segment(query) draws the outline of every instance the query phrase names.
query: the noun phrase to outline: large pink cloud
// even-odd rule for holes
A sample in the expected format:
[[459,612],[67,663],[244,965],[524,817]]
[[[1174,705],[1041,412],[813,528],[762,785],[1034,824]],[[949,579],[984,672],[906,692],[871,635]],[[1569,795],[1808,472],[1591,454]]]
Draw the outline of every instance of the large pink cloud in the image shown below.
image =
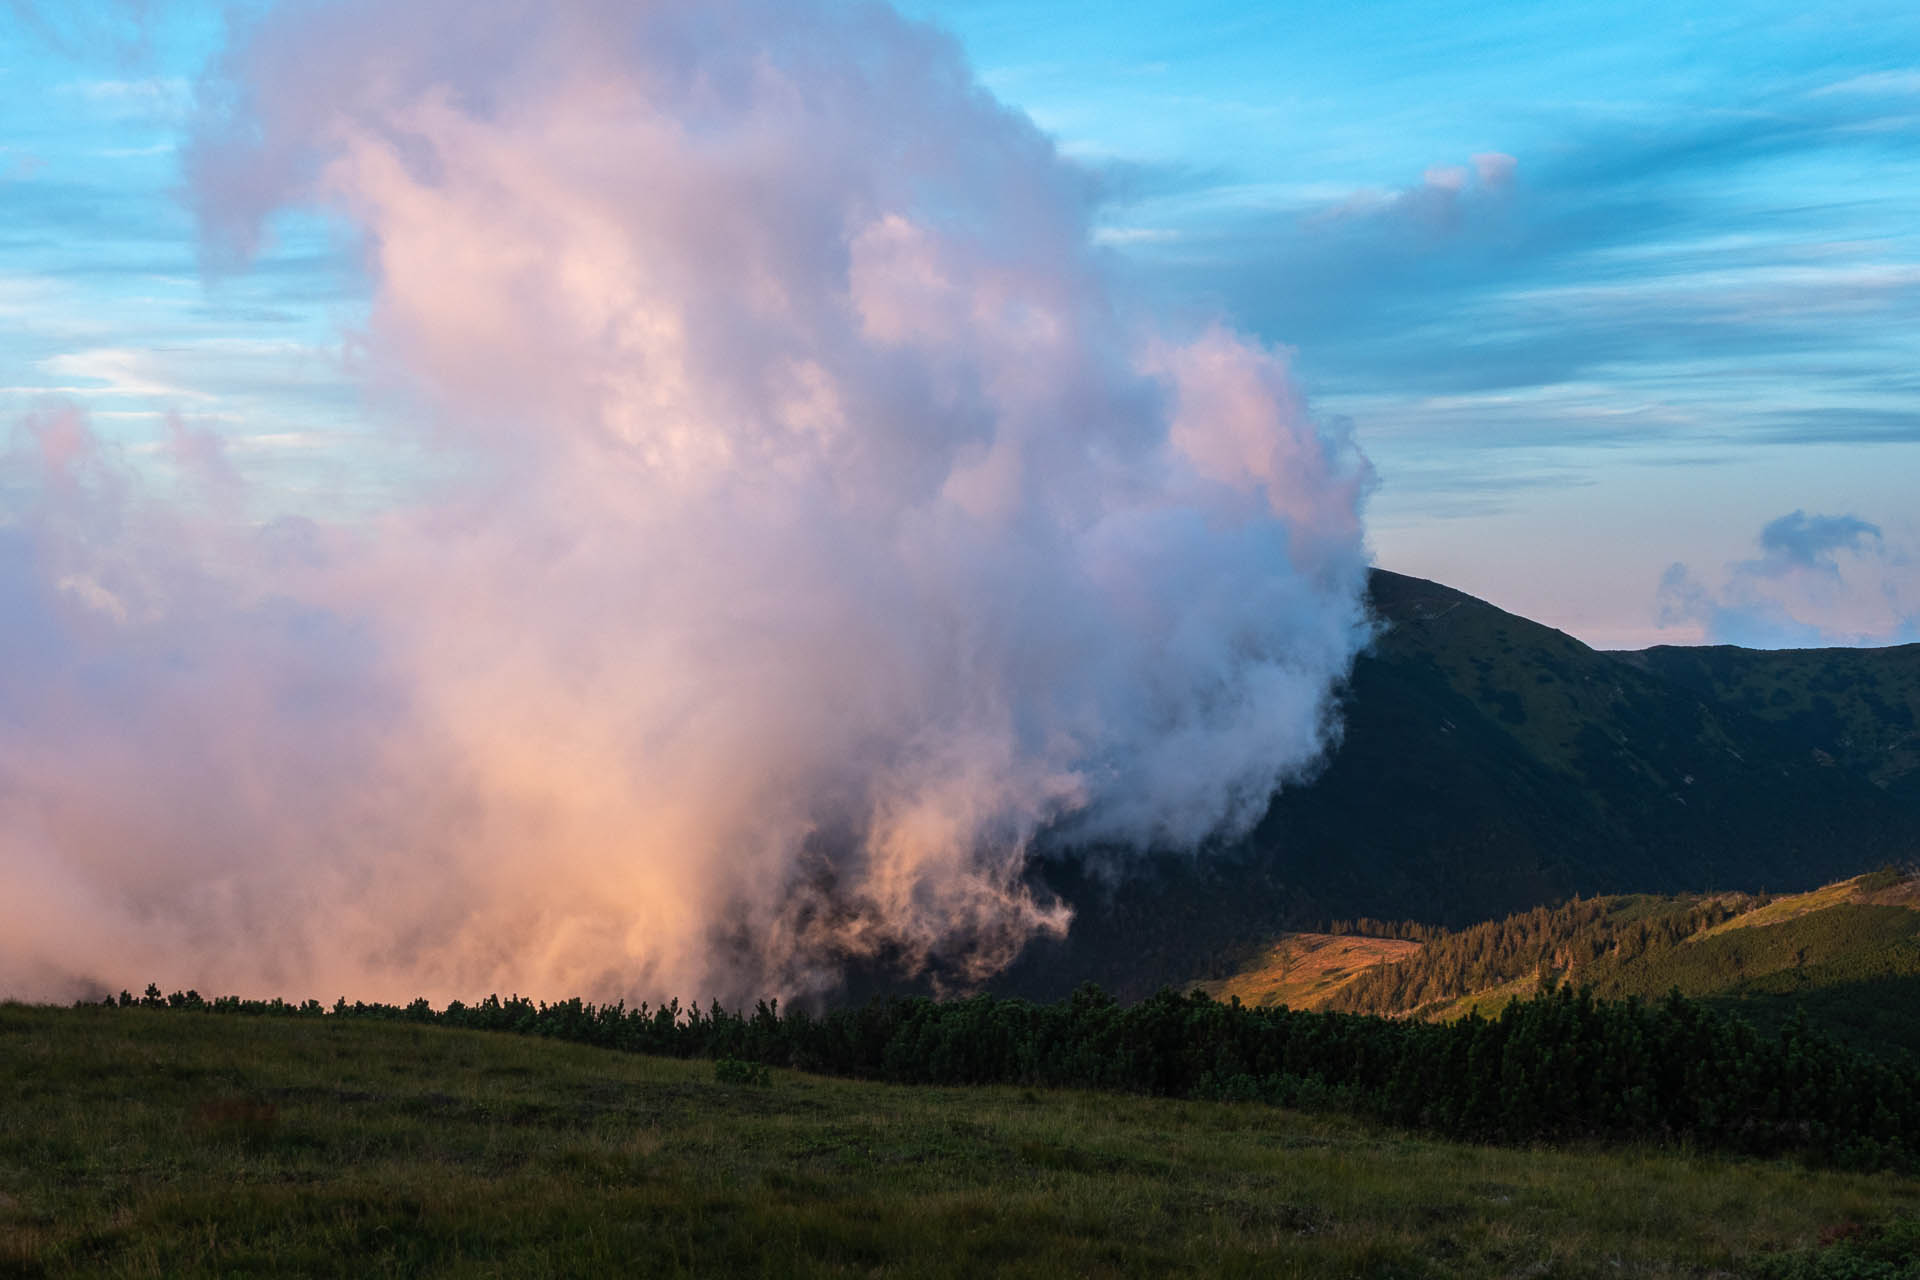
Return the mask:
[[[42,426],[11,463],[21,504],[0,545],[0,583],[46,636],[7,676],[0,839],[33,895],[0,930],[0,987],[40,995],[123,981],[368,995],[790,993],[823,987],[855,956],[980,976],[1065,915],[1020,886],[1031,840],[1050,825],[1120,847],[1185,846],[1245,828],[1329,743],[1329,695],[1363,639],[1362,459],[1309,415],[1278,354],[1220,328],[1167,333],[1112,289],[1089,239],[1090,186],[1035,129],[980,89],[947,38],[878,7],[790,3],[428,3],[287,8],[238,39],[188,162],[211,259],[240,268],[282,208],[330,209],[363,237],[372,298],[361,349],[375,391],[408,405],[437,461],[414,502],[362,527],[283,521],[265,530],[148,499],[74,419]],[[202,440],[181,433],[175,451],[230,481]]]

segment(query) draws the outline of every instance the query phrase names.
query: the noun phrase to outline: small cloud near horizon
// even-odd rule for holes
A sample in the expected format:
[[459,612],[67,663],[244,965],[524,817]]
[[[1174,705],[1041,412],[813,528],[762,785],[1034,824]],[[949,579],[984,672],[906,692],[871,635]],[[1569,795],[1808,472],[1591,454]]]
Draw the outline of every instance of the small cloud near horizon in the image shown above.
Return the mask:
[[1764,525],[1759,538],[1763,553],[1762,560],[1747,563],[1753,571],[1773,576],[1800,568],[1835,574],[1839,572],[1835,556],[1838,551],[1865,551],[1869,540],[1876,545],[1882,541],[1882,532],[1879,526],[1852,516],[1809,516],[1802,510],[1797,509]]
[[1914,574],[1914,557],[1889,544],[1880,526],[1853,514],[1821,515],[1798,509],[1766,523],[1757,536],[1761,556],[1729,565],[1724,580],[1712,587],[1683,562],[1672,563],[1662,576],[1656,597],[1658,626],[1697,628],[1704,643],[1763,648],[1890,645],[1920,640],[1920,579]]

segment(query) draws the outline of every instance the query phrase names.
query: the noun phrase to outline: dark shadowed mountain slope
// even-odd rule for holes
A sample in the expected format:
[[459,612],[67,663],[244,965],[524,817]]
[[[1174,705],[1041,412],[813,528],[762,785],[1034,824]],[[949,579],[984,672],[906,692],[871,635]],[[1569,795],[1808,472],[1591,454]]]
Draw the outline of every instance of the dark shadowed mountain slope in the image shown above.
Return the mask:
[[[1761,662],[1724,686],[1696,675],[1669,675],[1675,658],[1609,654],[1439,584],[1376,570],[1370,591],[1385,631],[1358,664],[1343,699],[1346,737],[1316,781],[1286,790],[1246,841],[1193,858],[1164,857],[1110,883],[1097,853],[1053,853],[1036,866],[1035,881],[1073,903],[1078,917],[1066,941],[1035,944],[1002,981],[1010,990],[1051,995],[1091,979],[1127,996],[1208,973],[1224,975],[1262,938],[1336,917],[1366,916],[1460,926],[1577,894],[1733,889],[1798,890],[1920,853],[1920,789],[1881,785],[1868,753],[1840,753],[1809,741],[1801,721],[1756,713],[1753,700],[1776,706]],[[1850,662],[1903,662],[1902,651],[1846,651]],[[1865,696],[1831,705],[1875,723]],[[1830,687],[1815,664],[1804,667],[1807,689]]]
[[1711,699],[1777,725],[1809,751],[1823,753],[1840,766],[1865,774],[1884,789],[1911,794],[1920,793],[1920,643],[1882,649],[1749,650],[1732,646],[1692,647],[1663,646],[1614,656]]

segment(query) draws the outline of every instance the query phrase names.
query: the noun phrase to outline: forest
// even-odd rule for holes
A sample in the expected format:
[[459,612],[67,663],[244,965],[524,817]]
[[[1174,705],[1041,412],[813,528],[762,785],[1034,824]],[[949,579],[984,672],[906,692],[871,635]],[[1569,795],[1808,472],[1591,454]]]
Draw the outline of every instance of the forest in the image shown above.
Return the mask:
[[538,1036],[651,1055],[714,1058],[722,1071],[747,1080],[754,1064],[901,1084],[1014,1084],[1052,1088],[1086,1088],[1177,1098],[1258,1101],[1313,1110],[1343,1111],[1446,1137],[1500,1143],[1650,1141],[1848,1168],[1914,1170],[1920,1145],[1920,1070],[1848,1049],[1797,1019],[1770,1035],[1673,992],[1659,1001],[1608,1000],[1565,985],[1507,1005],[1497,1017],[1435,1023],[1338,1012],[1256,1008],[1168,990],[1126,1006],[1090,985],[1050,1005],[985,995],[949,1000],[896,996],[817,1013],[761,1002],[751,1011],[689,1005],[539,1003],[516,996],[446,1006],[266,1001],[161,992],[151,985],[142,998],[123,992],[105,1004],[233,1015],[392,1020]]
[[1538,973],[1560,973],[1610,995],[1630,994],[1619,988],[1619,969],[1652,953],[1668,951],[1705,930],[1765,904],[1764,896],[1728,894],[1701,901],[1683,902],[1649,897],[1575,898],[1555,908],[1541,907],[1453,932],[1430,931],[1416,937],[1425,944],[1415,956],[1364,973],[1329,999],[1328,1006],[1345,1011],[1380,1013],[1417,1012]]

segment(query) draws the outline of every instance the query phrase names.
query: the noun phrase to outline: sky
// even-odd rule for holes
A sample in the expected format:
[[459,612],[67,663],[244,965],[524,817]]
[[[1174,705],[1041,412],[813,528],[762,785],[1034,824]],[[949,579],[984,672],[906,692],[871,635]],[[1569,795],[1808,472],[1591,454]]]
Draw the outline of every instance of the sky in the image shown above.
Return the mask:
[[[1910,5],[1749,3],[1374,5],[916,0],[903,8],[951,33],[986,88],[1032,121],[1097,184],[1096,239],[1116,278],[1162,313],[1224,321],[1284,351],[1315,415],[1349,425],[1377,477],[1365,521],[1376,564],[1449,583],[1605,648],[1667,643],[1880,644],[1920,635],[1920,13]],[[133,459],[163,457],[186,433],[208,432],[256,495],[254,513],[378,513],[416,487],[435,464],[393,432],[394,401],[367,395],[358,340],[371,301],[362,241],[322,213],[281,211],[251,262],[228,262],[195,225],[183,151],[232,20],[272,6],[102,4],[0,8],[0,423],[72,401]]]
[[497,989],[636,998],[820,994],[853,962],[973,983],[1071,915],[1023,875],[1036,841],[1071,840],[1117,878],[1144,852],[1201,851],[1240,836],[1338,742],[1337,689],[1374,633],[1362,601],[1368,563],[1449,583],[1601,646],[1878,644],[1919,639],[1920,18],[1886,7],[1452,7],[949,3],[902,12],[843,0],[241,0],[0,6],[0,858],[20,892],[0,898],[0,993],[58,1000],[133,985],[443,999]]

